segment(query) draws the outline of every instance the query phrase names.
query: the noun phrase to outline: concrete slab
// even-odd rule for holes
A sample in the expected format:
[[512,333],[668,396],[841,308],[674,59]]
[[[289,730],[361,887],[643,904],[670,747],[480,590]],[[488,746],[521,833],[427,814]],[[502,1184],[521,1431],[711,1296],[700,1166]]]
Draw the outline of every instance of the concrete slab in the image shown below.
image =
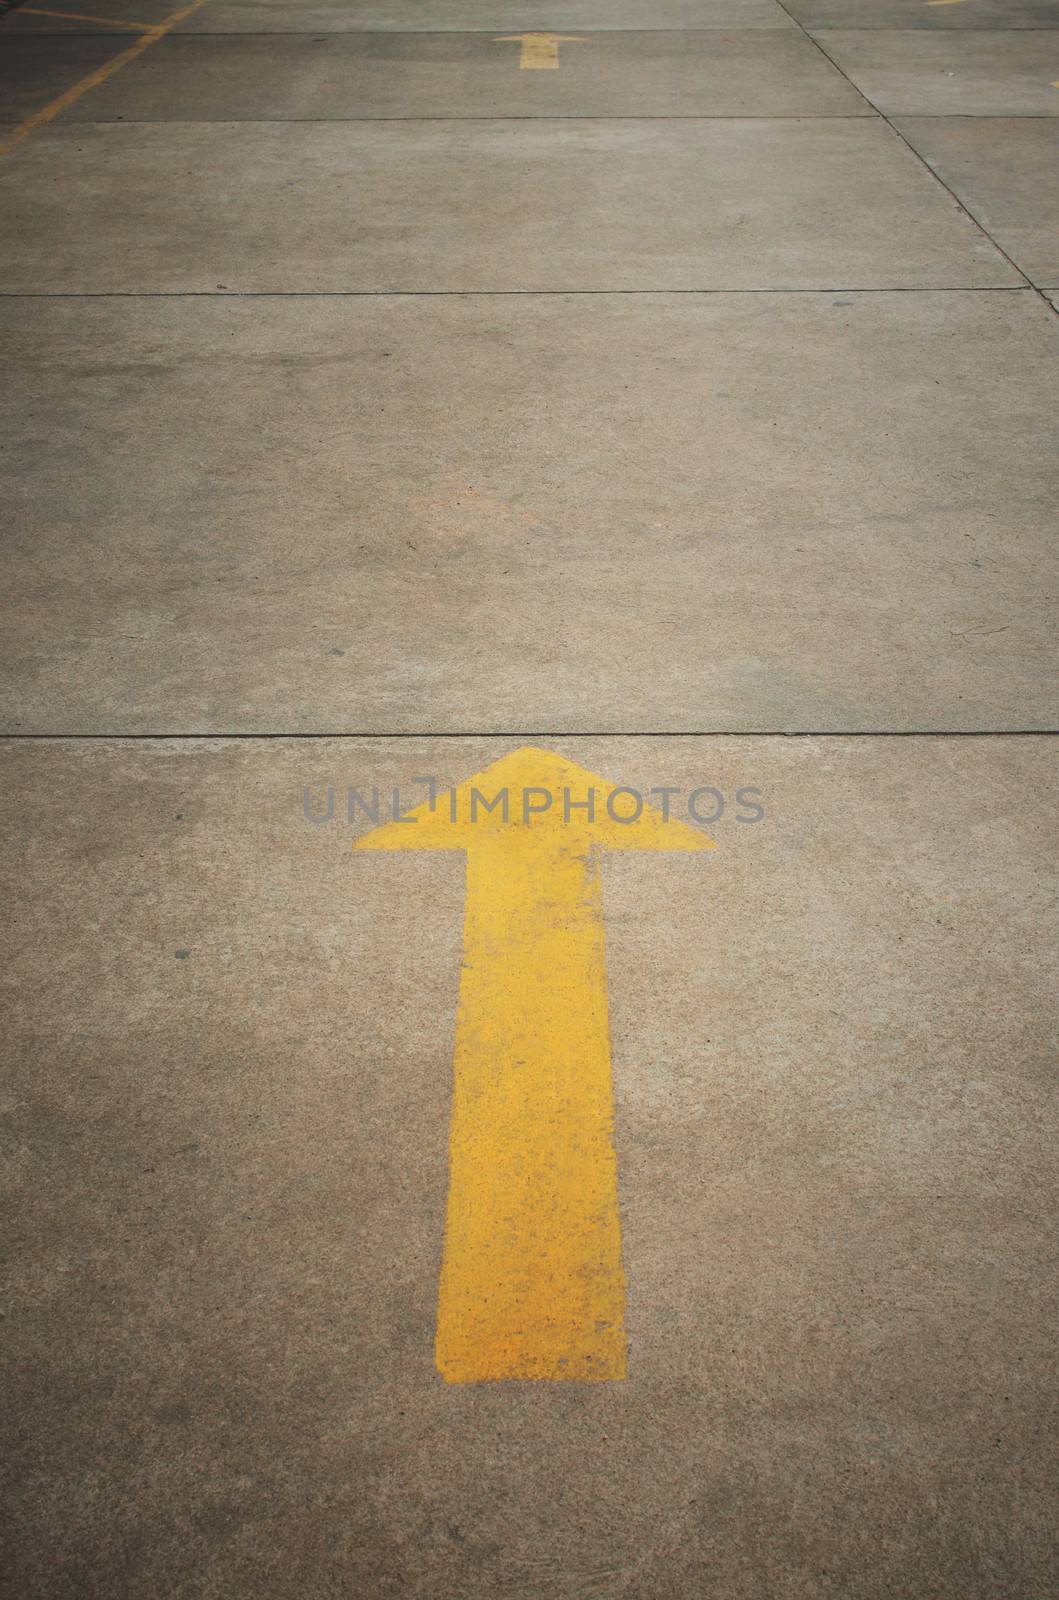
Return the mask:
[[[1055,1451],[1047,1428],[1055,1365],[1056,740],[1003,730],[1055,727],[1057,325],[1044,302],[770,0],[523,0],[208,0],[183,27],[0,163],[8,251],[0,302],[5,542],[0,727],[89,735],[0,742],[3,1048],[0,1489],[12,1530],[0,1568],[2,1600],[1039,1600],[1055,1591]],[[654,855],[663,826],[580,825],[467,831],[470,855],[403,852],[446,819],[374,832],[395,853],[352,852],[346,789],[416,800],[505,756],[538,776],[559,758],[457,731],[508,727],[619,784],[670,797],[682,851]],[[50,16],[46,0],[1,26],[20,117],[180,2],[99,0],[102,23]],[[904,10],[983,62],[977,28],[1034,28],[1037,2],[866,0],[839,28]],[[559,73],[521,72],[499,34],[572,33]],[[442,1293],[443,1218],[463,1170],[472,1247]],[[665,728],[897,729],[897,737],[670,737]],[[685,823],[693,789],[707,800],[715,850]],[[331,728],[397,729],[403,739],[286,737]],[[138,739],[160,729],[233,729],[242,738]],[[634,738],[544,736],[544,728],[651,730]],[[914,727],[994,730],[923,738]]]
[[778,0],[484,0],[364,0],[353,9],[345,0],[309,0],[294,13],[286,0],[212,0],[180,28],[197,32],[336,31],[363,29],[386,32],[453,30],[511,31],[550,29],[561,32],[582,29],[693,29],[702,27],[774,29],[795,26]]
[[56,0],[53,6],[42,1],[41,5],[18,5],[0,17],[0,38],[5,39],[27,33],[82,35],[86,34],[119,37],[119,48],[125,48],[129,41],[126,35],[142,32],[144,28],[160,24],[178,8],[179,0],[85,0],[83,7],[79,0]]
[[788,0],[784,7],[801,25],[812,30],[823,28],[956,30],[997,29],[1053,29],[1059,26],[1059,13],[1053,0]]
[[1054,490],[1059,324],[1029,291],[985,294],[11,300],[0,302],[9,376],[2,435],[20,538],[7,551],[3,728],[27,731],[413,730],[1052,727],[1056,700]]
[[[67,90],[80,79],[96,70],[128,44],[127,39],[116,40],[95,35],[64,39],[7,38],[0,29],[0,123],[18,123]],[[85,114],[90,114],[90,100]]]
[[[184,121],[193,106],[195,122],[236,120],[596,116],[871,116],[871,108],[805,37],[794,31],[731,33],[716,29],[695,32],[601,33],[576,35],[559,47],[559,70],[521,70],[521,46],[514,36],[476,33],[191,37],[170,36],[78,103],[63,120]],[[112,47],[94,38],[70,40],[24,38],[8,41],[0,58],[0,95],[9,81],[15,90],[5,114],[15,120],[40,101],[44,85],[57,94]]]
[[839,67],[879,110],[888,115],[911,114],[977,116],[1058,116],[1059,108],[1059,33],[979,31],[944,35],[911,30],[879,32],[860,30],[822,30],[815,36]]
[[723,817],[705,856],[608,855],[603,886],[630,1364],[626,1382],[445,1385],[432,1362],[465,879],[458,854],[353,855],[348,826],[304,821],[302,790],[468,777],[507,748],[491,742],[46,746],[8,749],[2,794],[8,1024],[4,1476],[18,1538],[7,1550],[9,1595],[163,1595],[533,1597],[801,1594],[845,1600],[1049,1592],[1056,1462],[1045,1425],[1054,1374],[1055,1100],[1054,749],[1043,740],[976,741],[565,741],[565,755],[625,785],[760,787],[767,814],[754,826]]
[[899,118],[899,130],[1035,284],[1059,285],[1059,132],[1054,119]]
[[947,287],[1015,285],[1018,276],[888,127],[876,120],[730,121],[505,121],[272,125],[254,124],[85,125],[45,129],[0,170],[0,198],[12,237],[4,276],[7,291],[67,293],[120,292],[296,292]]
[[[652,29],[743,28],[793,30],[796,25],[777,0],[491,0],[484,5],[478,0],[359,0],[355,7],[346,0],[300,0],[296,7],[287,0],[211,0],[177,26],[179,32],[231,34],[277,33],[467,31]],[[126,20],[156,23],[178,8],[178,0],[91,0],[84,11],[106,20],[107,29]],[[80,10],[79,4],[68,7],[57,2],[56,7],[13,11],[4,22],[4,31],[60,32],[92,30],[93,23],[43,15],[42,10]]]

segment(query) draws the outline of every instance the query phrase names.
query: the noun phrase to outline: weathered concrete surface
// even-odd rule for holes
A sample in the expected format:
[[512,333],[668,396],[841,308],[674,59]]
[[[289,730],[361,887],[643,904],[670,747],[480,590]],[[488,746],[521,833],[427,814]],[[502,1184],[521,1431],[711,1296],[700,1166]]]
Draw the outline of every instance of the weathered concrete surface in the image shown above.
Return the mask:
[[[625,29],[656,30],[712,28],[794,29],[792,18],[776,0],[562,0],[560,7],[552,0],[411,0],[360,0],[353,6],[346,0],[302,0],[295,6],[288,0],[213,0],[177,26],[179,32],[231,34],[348,32],[523,31],[550,29],[556,31]],[[13,14],[6,26],[13,31],[47,32],[92,31],[91,21],[73,21],[22,11]],[[89,14],[107,19],[107,31],[131,16],[125,0],[91,0]],[[178,8],[171,0],[138,0],[133,21],[155,23]]]
[[[871,107],[797,30],[724,32],[716,29],[691,32],[601,33],[581,36],[561,45],[560,70],[520,71],[520,44],[488,33],[362,33],[251,37],[171,36],[78,104],[66,120],[186,121],[188,104],[194,102],[196,121],[409,117],[688,116],[871,116]],[[55,94],[87,67],[80,64],[87,40],[25,37],[6,41],[0,60],[0,91],[9,116],[16,118],[38,101],[43,88]],[[115,47],[94,39],[90,43],[102,55]]]
[[1011,29],[1045,30],[1059,27],[1059,13],[1053,0],[956,0],[949,3],[932,3],[928,0],[786,0],[785,9],[804,27],[814,31],[829,27],[890,30],[910,29],[960,31]]
[[[47,292],[283,292],[959,287],[1011,285],[1020,280],[991,244],[938,187],[899,138],[879,120],[505,121],[320,124],[91,125],[44,130],[0,174],[0,201],[12,231],[5,271],[8,291]],[[65,170],[63,185],[49,181],[57,164]]]
[[[144,735],[211,728],[246,738],[2,741],[0,884],[5,903],[0,1148],[6,1236],[0,1425],[4,1600],[1037,1600],[1059,1589],[1055,1524],[1055,740],[1010,731],[1054,726],[1056,319],[978,225],[769,0],[572,0],[559,19],[538,0],[208,0],[176,40],[152,47],[0,164],[6,251],[0,333],[5,355],[2,730]],[[602,864],[630,1361],[626,1382],[445,1385],[433,1357],[465,875],[457,855],[353,855],[343,792],[466,778],[511,748],[507,727],[640,791],[714,787],[728,800],[708,854],[616,856]],[[1054,286],[1044,121],[911,117],[900,126],[1024,266]],[[1035,1],[793,0],[821,29],[884,28],[888,66],[932,50],[982,60],[979,28],[1033,30],[1059,14]],[[25,113],[129,42],[129,32],[20,11],[1,25]],[[495,35],[544,28],[592,36],[553,73],[519,72]],[[816,728],[834,737],[671,737],[666,729]],[[430,732],[392,740],[283,738],[326,728]],[[837,737],[915,728],[989,730],[990,737]],[[332,785],[339,819],[314,825],[301,811]],[[137,0],[131,18],[157,22],[175,0]],[[760,791],[764,821],[739,822],[743,789]],[[419,121],[276,122],[403,113]],[[113,21],[128,0],[92,0]]]
[[605,29],[788,28],[794,24],[778,0],[560,0],[459,0],[366,0],[352,8],[346,0],[309,0],[293,14],[287,0],[217,0],[183,25],[189,31],[252,31],[327,30],[431,31],[438,29],[499,31]]
[[36,112],[44,103],[66,91],[72,83],[103,65],[128,44],[126,40],[117,41],[97,35],[64,39],[40,39],[9,36],[5,26],[0,42],[0,123],[17,123]]
[[986,295],[837,295],[5,301],[0,313],[11,378],[2,431],[21,536],[7,555],[3,727],[28,731],[815,728],[1051,726],[1056,702],[1054,500],[1058,328],[1033,291]]
[[462,778],[504,751],[501,742],[25,745],[6,751],[3,789],[7,1031],[5,1488],[19,1535],[7,1553],[2,1592],[13,1597],[334,1596],[676,1596],[1041,1597],[1052,1588],[1055,1168],[1054,752],[1045,740],[563,741],[562,753],[624,784],[761,788],[766,820],[715,824],[719,848],[705,856],[608,858],[605,899],[631,1365],[625,1384],[444,1386],[431,1366],[464,871],[458,856],[354,857],[348,826],[305,823],[301,788]]
[[26,1],[5,14],[3,18],[3,41],[25,33],[60,34],[80,36],[97,35],[118,39],[117,49],[128,47],[128,35],[139,33],[144,26],[158,25],[178,7],[172,0],[138,0],[131,6],[119,0],[91,0],[82,13],[79,4],[48,6],[38,9]]
[[1059,91],[1052,81],[1059,77],[1059,33],[978,31],[956,34],[919,31],[876,31],[858,30],[824,30],[814,35],[830,56],[872,103],[886,115],[1059,116]]
[[903,118],[896,119],[900,131],[1033,282],[1045,286],[1059,285],[1059,129],[1054,118]]

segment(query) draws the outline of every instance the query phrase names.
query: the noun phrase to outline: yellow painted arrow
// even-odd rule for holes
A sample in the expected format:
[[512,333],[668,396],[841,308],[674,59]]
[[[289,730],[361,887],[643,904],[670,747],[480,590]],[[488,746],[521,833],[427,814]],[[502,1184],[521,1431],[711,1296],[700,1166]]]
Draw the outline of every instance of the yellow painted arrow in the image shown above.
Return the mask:
[[444,849],[467,852],[463,955],[456,1026],[449,1190],[436,1331],[436,1366],[450,1383],[513,1379],[617,1380],[625,1376],[624,1287],[612,1128],[613,1108],[600,866],[601,849],[700,850],[714,846],[710,837],[647,806],[631,790],[622,790],[548,751],[527,747],[506,756],[456,789],[357,840],[355,850]]
[[559,42],[585,42],[582,37],[536,32],[494,37],[494,42],[521,42],[519,69],[557,69],[559,65]]

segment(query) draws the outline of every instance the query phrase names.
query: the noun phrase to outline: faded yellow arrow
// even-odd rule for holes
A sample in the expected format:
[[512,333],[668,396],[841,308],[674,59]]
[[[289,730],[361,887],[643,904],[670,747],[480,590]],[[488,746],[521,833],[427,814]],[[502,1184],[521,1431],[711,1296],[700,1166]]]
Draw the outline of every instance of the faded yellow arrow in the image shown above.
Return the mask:
[[557,69],[559,65],[559,42],[585,42],[582,37],[536,32],[494,37],[494,42],[521,42],[519,69]]
[[[632,820],[637,797],[548,751],[527,747],[505,757],[448,794],[360,838],[355,850],[449,849],[467,852],[463,956],[456,1026],[448,1201],[436,1331],[438,1371],[451,1383],[507,1379],[619,1379],[625,1376],[624,1287],[612,1128],[613,1109],[600,864],[600,850],[703,850],[714,846],[710,837],[647,806]],[[498,796],[508,795],[506,818]]]

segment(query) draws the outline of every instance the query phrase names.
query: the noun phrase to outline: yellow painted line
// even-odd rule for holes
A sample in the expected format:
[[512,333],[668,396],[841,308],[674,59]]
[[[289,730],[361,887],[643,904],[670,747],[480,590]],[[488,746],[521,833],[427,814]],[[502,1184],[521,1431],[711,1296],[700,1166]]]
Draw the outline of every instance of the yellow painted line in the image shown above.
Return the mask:
[[[364,835],[353,847],[360,850],[463,850],[468,858],[463,945],[455,1040],[448,1199],[435,1345],[437,1368],[449,1383],[516,1379],[597,1381],[626,1376],[625,1295],[618,1203],[600,858],[602,849],[701,850],[714,846],[709,836],[645,806],[636,821],[614,821],[606,806],[628,817],[636,798],[555,754],[529,746],[503,758],[446,795]],[[510,796],[508,818],[496,802],[503,790]],[[581,809],[594,789],[594,817]]]
[[83,95],[104,82],[124,65],[128,64],[169,32],[171,28],[197,11],[206,0],[190,0],[190,2],[168,16],[161,22],[148,28],[132,44],[26,119],[0,144],[0,156],[7,155],[35,130],[49,123],[63,111],[77,103]]
[[938,6],[965,3],[965,0],[927,0],[927,4],[930,6]]
[[543,69],[557,69],[559,65],[559,42],[585,42],[581,36],[575,36],[531,32],[519,34],[495,37],[493,42],[521,42],[519,65],[520,69],[536,70]]
[[23,6],[19,8],[20,14],[42,16],[62,19],[88,22],[103,26],[144,31],[150,31],[151,25],[127,20],[116,20],[76,13]]

